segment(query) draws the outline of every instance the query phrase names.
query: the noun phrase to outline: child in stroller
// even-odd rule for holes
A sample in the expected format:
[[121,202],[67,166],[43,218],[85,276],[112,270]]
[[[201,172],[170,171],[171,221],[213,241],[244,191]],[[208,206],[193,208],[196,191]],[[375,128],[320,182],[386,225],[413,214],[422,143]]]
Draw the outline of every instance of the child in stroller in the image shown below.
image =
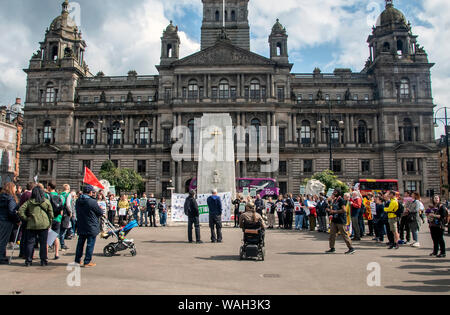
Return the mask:
[[104,248],[103,252],[106,257],[111,257],[117,253],[117,252],[129,249],[132,256],[136,256],[137,252],[133,239],[127,239],[126,237],[129,232],[134,228],[138,226],[137,220],[132,221],[122,228],[116,229],[108,220],[104,218],[106,227],[108,228],[109,232],[102,234],[102,238],[107,239],[112,236],[116,238],[118,242],[113,242],[109,244]]
[[246,206],[246,212],[240,216],[240,226],[243,230],[244,234],[243,240],[243,244],[240,249],[240,259],[255,258],[264,261],[265,255],[265,225],[263,220],[260,214],[256,213],[256,206],[252,203],[248,203]]

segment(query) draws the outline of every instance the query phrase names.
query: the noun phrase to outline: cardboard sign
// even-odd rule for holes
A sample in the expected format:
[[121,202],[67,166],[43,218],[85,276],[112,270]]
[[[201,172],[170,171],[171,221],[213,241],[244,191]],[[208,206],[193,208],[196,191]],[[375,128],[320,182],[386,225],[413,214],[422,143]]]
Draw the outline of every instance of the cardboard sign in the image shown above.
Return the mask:
[[283,206],[281,202],[280,202],[278,203],[277,204],[277,212],[282,212],[283,208]]
[[256,188],[251,188],[250,191],[250,196],[252,197],[256,197],[257,193],[257,192]]
[[249,188],[248,187],[244,187],[243,189],[243,193],[244,197],[248,197],[249,195]]
[[302,185],[300,187],[300,195],[304,195],[306,191],[306,186]]
[[299,202],[295,202],[294,205],[295,212],[296,211],[300,211],[301,210],[301,206]]
[[208,205],[199,205],[199,215],[208,214],[209,214],[209,209]]
[[113,200],[111,201],[110,202],[110,210],[112,211],[116,211],[117,209],[117,201]]
[[328,189],[327,196],[329,199],[331,197],[334,192],[334,190],[335,189],[332,188]]
[[244,203],[240,203],[239,206],[239,212],[241,213],[245,212],[245,210],[246,204]]
[[126,216],[127,213],[126,208],[120,208],[119,211],[119,216]]

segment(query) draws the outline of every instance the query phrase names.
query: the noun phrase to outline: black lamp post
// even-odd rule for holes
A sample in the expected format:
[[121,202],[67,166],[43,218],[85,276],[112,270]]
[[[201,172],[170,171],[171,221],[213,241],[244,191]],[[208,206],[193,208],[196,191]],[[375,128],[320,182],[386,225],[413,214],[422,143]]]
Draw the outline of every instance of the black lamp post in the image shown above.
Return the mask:
[[[114,103],[112,102],[108,102],[108,122],[106,126],[102,129],[107,133],[108,137],[108,157],[109,161],[111,161],[113,138],[116,125],[113,124],[113,112],[116,108],[113,107]],[[119,121],[120,125],[124,124],[124,120],[122,108],[120,106],[119,109],[121,113],[121,120]],[[104,118],[100,116],[99,123],[104,123]]]
[[[326,102],[328,106],[328,127],[323,128],[327,131],[328,135],[328,139],[329,159],[329,168],[331,172],[333,169],[333,160],[332,133],[332,128],[331,124],[332,118],[332,104],[331,100],[327,99]],[[341,119],[339,122],[339,126],[341,129],[344,125],[344,123]],[[322,120],[321,122],[319,119],[318,124],[322,124]]]
[[[447,111],[448,107],[442,107],[436,111],[434,118],[434,125],[437,129],[438,125],[438,122],[442,122],[444,124],[445,130],[445,141],[446,145],[447,163],[447,182],[448,188],[447,186],[448,195],[450,192],[450,156],[449,151],[450,153],[449,142],[449,122],[448,113]],[[444,110],[444,117],[438,117],[438,113],[442,110]]]

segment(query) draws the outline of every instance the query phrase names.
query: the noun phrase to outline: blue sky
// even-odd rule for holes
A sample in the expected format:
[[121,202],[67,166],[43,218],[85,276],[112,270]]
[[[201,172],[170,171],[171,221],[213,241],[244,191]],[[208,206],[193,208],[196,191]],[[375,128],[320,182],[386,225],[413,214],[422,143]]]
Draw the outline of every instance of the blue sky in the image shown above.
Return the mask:
[[[249,0],[249,15],[252,51],[267,56],[269,51],[267,40],[276,18],[288,29],[290,62],[294,63],[293,73],[311,73],[316,66],[324,72],[332,72],[336,68],[348,67],[357,72],[361,70],[369,54],[366,41],[372,25],[385,6],[385,0]],[[80,28],[88,45],[86,59],[93,74],[101,70],[107,75],[125,75],[132,68],[140,74],[155,74],[160,54],[160,39],[163,30],[172,19],[179,27],[181,40],[181,55],[185,56],[199,50],[202,5],[201,0],[77,0],[80,6]],[[60,14],[62,0],[0,0],[3,9],[0,13],[0,65],[0,104],[11,104],[17,95],[24,98],[26,77],[22,70],[27,67],[30,58],[44,38],[45,30],[54,18]],[[444,39],[450,39],[450,0],[394,0],[395,7],[400,9],[411,22],[414,34],[419,36],[418,41],[428,52],[430,61],[437,63],[432,71],[433,89],[436,105],[443,106],[450,98],[450,92],[447,87],[450,83],[450,66],[447,55],[450,50],[450,43]]]

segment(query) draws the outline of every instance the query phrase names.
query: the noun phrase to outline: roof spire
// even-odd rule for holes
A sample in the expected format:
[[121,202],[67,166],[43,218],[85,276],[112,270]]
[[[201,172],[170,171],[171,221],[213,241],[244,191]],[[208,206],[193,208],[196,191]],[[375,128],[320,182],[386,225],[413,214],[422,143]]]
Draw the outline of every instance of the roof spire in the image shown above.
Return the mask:
[[386,7],[393,6],[393,0],[385,0],[386,2]]

